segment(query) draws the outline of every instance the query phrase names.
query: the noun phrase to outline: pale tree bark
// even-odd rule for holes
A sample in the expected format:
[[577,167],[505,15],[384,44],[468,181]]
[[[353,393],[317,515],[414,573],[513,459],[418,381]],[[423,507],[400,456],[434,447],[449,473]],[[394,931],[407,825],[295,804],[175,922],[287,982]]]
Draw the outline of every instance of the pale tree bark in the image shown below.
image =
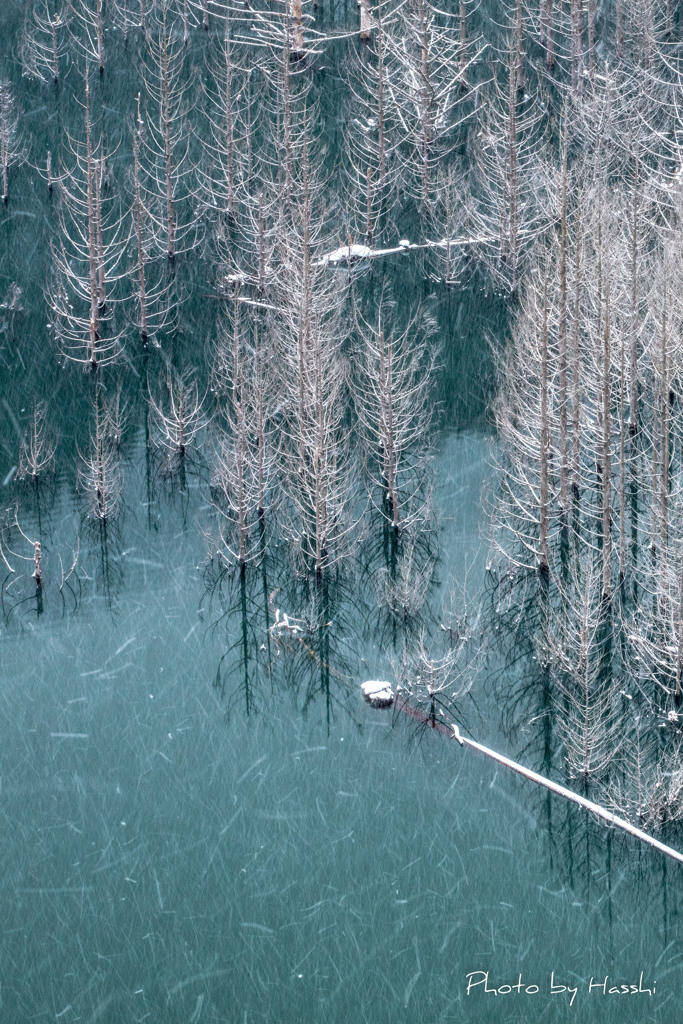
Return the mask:
[[683,565],[682,563],[679,575],[679,590],[678,617],[675,625],[677,636],[676,666],[675,681],[675,700],[677,705],[680,704],[682,687],[681,684],[683,672]]
[[639,246],[638,241],[640,226],[639,181],[639,165],[638,150],[636,150],[630,216],[631,245],[630,260],[630,290],[629,329],[630,348],[629,359],[629,455],[630,473],[629,496],[631,527],[631,558],[633,566],[637,565],[639,538],[639,444],[640,422],[639,341],[640,328],[639,321]]
[[543,300],[543,319],[541,341],[541,381],[540,438],[540,497],[539,520],[539,569],[543,577],[547,576],[549,571],[549,515],[548,488],[549,434],[548,411],[548,317],[547,278],[544,283]]
[[0,160],[2,180],[2,200],[6,205],[9,200],[9,167],[22,162],[24,158],[23,148],[20,141],[19,124],[15,108],[14,101],[9,82],[0,79]]
[[366,42],[371,39],[372,19],[370,0],[360,0],[360,40]]
[[597,13],[596,0],[588,0],[588,54],[589,72],[592,83],[595,69],[595,52],[596,30],[596,19]]
[[460,81],[462,90],[467,89],[467,67],[468,63],[467,48],[467,39],[466,4],[465,0],[459,0],[459,30],[460,52]]
[[546,53],[546,66],[551,72],[554,70],[555,62],[554,37],[554,9],[553,0],[547,0],[546,9],[545,49]]
[[605,286],[604,343],[603,347],[602,390],[603,403],[602,416],[603,437],[602,442],[602,562],[603,566],[602,581],[602,596],[605,603],[611,599],[612,588],[611,584],[612,528],[611,461],[611,371],[610,276],[608,271]]
[[102,0],[96,0],[97,5],[96,9],[97,25],[97,49],[99,70],[101,77],[104,73],[105,68],[104,49],[104,31],[102,13]]
[[575,101],[581,92],[581,81],[583,46],[582,41],[583,29],[583,0],[571,0],[571,69],[572,93]]
[[176,255],[175,222],[173,177],[173,150],[171,140],[171,123],[169,77],[168,48],[168,38],[166,32],[166,14],[164,9],[162,48],[162,72],[161,117],[163,136],[165,168],[166,229],[167,237],[167,254],[170,261],[174,260]]
[[560,502],[565,523],[569,510],[569,458],[568,409],[567,308],[567,207],[568,202],[567,191],[567,145],[566,136],[563,144],[562,163],[561,230],[560,245],[560,297],[558,344],[559,348],[559,377],[560,485]]
[[522,0],[517,0],[516,7],[515,46],[515,69],[516,87],[519,92],[523,92],[525,87],[524,74],[523,28],[523,11]]
[[96,159],[94,163],[95,193],[95,207],[97,247],[98,291],[98,311],[103,311],[106,306],[107,291],[102,218],[101,190],[103,170],[103,163],[101,159]]
[[302,0],[289,0],[292,37],[292,43],[290,55],[291,59],[297,59],[303,56],[305,52],[304,37],[303,12]]
[[661,343],[660,366],[661,379],[660,390],[660,418],[661,432],[660,447],[661,451],[660,460],[661,469],[660,486],[660,533],[662,558],[666,559],[669,535],[670,446],[669,403],[669,365],[666,293],[661,318]]
[[622,333],[620,340],[619,410],[619,580],[622,584],[626,576],[626,472],[625,457],[626,445],[625,400],[626,392],[625,383],[626,373],[625,338]]
[[517,288],[518,221],[518,208],[517,144],[516,107],[516,86],[515,77],[511,68],[510,76],[509,103],[509,213],[508,236],[512,266],[512,280],[511,284],[512,292],[515,293]]
[[579,195],[576,213],[575,245],[574,258],[572,345],[572,492],[574,512],[574,529],[578,534],[579,506],[581,487],[580,479],[581,435],[581,396],[582,390],[580,344],[580,319],[582,286],[581,263],[582,236],[581,213],[581,200]]
[[139,99],[138,95],[138,120],[133,133],[133,179],[134,203],[133,212],[138,270],[138,299],[140,320],[139,324],[140,334],[143,345],[147,344],[148,340],[147,305],[145,265],[145,255],[143,241],[143,210],[141,197],[140,178],[139,141],[140,123]]
[[621,60],[623,58],[624,50],[624,0],[616,0],[615,5],[615,22],[616,48],[617,58]]
[[87,203],[90,303],[91,312],[90,319],[90,351],[89,356],[92,369],[97,369],[97,342],[99,335],[99,319],[97,265],[97,234],[95,208],[94,164],[92,150],[90,111],[90,94],[88,77],[86,73],[85,93],[86,166],[87,180]]

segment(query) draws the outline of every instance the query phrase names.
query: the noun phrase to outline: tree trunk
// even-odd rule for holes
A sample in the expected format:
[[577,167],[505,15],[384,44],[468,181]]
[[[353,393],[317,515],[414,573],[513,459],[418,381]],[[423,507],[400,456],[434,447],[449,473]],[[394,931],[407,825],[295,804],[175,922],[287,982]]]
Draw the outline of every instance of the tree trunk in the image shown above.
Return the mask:
[[670,456],[669,403],[669,382],[666,295],[665,297],[665,307],[662,312],[661,323],[661,388],[660,395],[661,411],[660,415],[661,431],[661,454],[660,458],[661,466],[660,493],[660,531],[662,558],[666,556],[668,544],[669,478]]
[[[147,345],[148,337],[147,308],[144,249],[143,245],[142,206],[140,189],[139,142],[138,128],[136,127],[133,138],[133,149],[134,163],[133,167],[134,205],[134,213],[138,268],[138,300],[140,308],[140,334],[143,345]],[[138,114],[138,125],[140,119]]]
[[382,0],[379,0],[377,10],[377,67],[378,81],[377,104],[378,138],[378,162],[380,194],[383,199],[386,181],[385,129],[384,102],[384,40],[382,32],[381,10]]
[[90,324],[89,357],[91,366],[94,370],[97,365],[97,343],[99,328],[97,266],[97,250],[93,160],[92,153],[90,114],[90,102],[89,83],[86,75],[85,124],[86,130],[86,163],[87,185],[88,229],[90,304]]
[[459,0],[459,31],[460,53],[460,78],[461,90],[467,89],[467,64],[468,60],[467,53],[467,40],[466,9],[465,0]]
[[106,306],[106,279],[102,222],[101,193],[101,179],[102,165],[99,159],[94,162],[95,190],[95,206],[97,241],[98,292],[98,310],[103,311]]
[[290,58],[295,60],[301,58],[304,54],[304,36],[303,19],[302,0],[290,0],[290,13],[292,28],[292,45]]
[[596,0],[588,0],[588,48],[589,70],[591,81],[593,81],[595,62],[596,17],[597,13],[596,8]]
[[630,494],[631,542],[631,562],[634,568],[637,566],[639,537],[639,442],[640,390],[638,366],[639,352],[639,311],[638,307],[639,257],[638,239],[639,217],[639,173],[638,152],[635,156],[635,174],[633,188],[631,226],[631,267],[629,332],[630,336],[629,377],[629,434]]
[[59,83],[59,67],[58,58],[57,31],[58,23],[56,18],[52,18],[51,22],[52,48],[52,60],[53,82],[56,87]]
[[366,42],[371,39],[372,17],[371,12],[370,0],[360,0],[360,40]]
[[174,198],[173,191],[173,158],[171,138],[171,128],[168,57],[168,38],[164,12],[164,18],[162,36],[162,103],[161,114],[164,142],[165,174],[166,213],[167,243],[167,254],[170,261],[175,260],[176,250]]
[[514,294],[517,288],[517,253],[518,186],[517,163],[516,102],[516,82],[514,70],[511,66],[510,73],[509,105],[509,215],[508,236],[512,276],[511,285]]
[[583,0],[571,0],[571,41],[572,93],[575,100],[579,97],[581,89],[582,40]]
[[98,59],[100,76],[104,75],[104,36],[102,16],[102,0],[97,0],[97,8],[96,12],[97,20],[97,41]]
[[523,19],[522,0],[517,0],[516,9],[515,50],[515,68],[516,88],[520,93],[524,91],[525,84],[524,79],[523,27]]
[[546,50],[546,66],[552,73],[555,65],[554,40],[554,11],[553,0],[547,0],[546,17],[547,21],[546,28],[545,46]]
[[612,513],[611,490],[611,396],[610,379],[611,365],[610,328],[610,284],[608,275],[606,283],[605,298],[605,315],[603,361],[603,402],[602,417],[603,421],[602,470],[602,548],[603,570],[602,593],[603,601],[608,602],[611,598],[611,527]]
[[540,460],[540,473],[539,548],[539,569],[543,577],[547,577],[549,570],[549,533],[548,484],[549,433],[548,418],[548,327],[547,280],[544,284],[543,303],[543,314],[541,364],[541,411]]
[[231,219],[234,215],[234,137],[232,103],[232,70],[229,31],[229,22],[226,17],[226,25],[224,43],[225,67],[225,117],[227,173],[228,181],[228,214]]
[[569,510],[569,447],[568,424],[567,367],[567,154],[565,137],[562,160],[562,202],[560,252],[560,299],[559,322],[559,395],[560,433],[560,502],[565,523]]
[[620,341],[620,379],[619,402],[619,576],[620,584],[624,581],[626,574],[626,479],[625,452],[625,374],[625,340],[622,334]]
[[616,0],[615,19],[616,48],[617,58],[621,60],[623,58],[624,46],[624,21],[623,4],[624,0]]

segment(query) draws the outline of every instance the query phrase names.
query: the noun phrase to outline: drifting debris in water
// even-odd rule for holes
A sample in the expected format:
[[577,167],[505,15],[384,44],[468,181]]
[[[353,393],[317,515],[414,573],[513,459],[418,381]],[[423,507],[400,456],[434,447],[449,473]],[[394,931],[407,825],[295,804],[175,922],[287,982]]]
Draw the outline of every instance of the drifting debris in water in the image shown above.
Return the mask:
[[279,635],[283,633],[289,633],[293,635],[302,634],[306,631],[306,625],[303,619],[293,617],[283,612],[279,608],[275,608],[275,619],[271,626],[269,627],[271,634]]
[[371,680],[363,683],[361,688],[365,698],[373,707],[380,708],[390,707],[394,701],[394,693],[390,684],[385,681]]

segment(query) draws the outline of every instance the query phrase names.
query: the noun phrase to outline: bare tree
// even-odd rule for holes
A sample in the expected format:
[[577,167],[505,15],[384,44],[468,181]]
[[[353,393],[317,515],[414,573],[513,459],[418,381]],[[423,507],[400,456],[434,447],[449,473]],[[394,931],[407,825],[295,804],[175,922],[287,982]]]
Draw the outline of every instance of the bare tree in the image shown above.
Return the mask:
[[604,585],[601,566],[591,566],[590,555],[571,576],[561,593],[561,604],[556,615],[551,616],[546,640],[556,688],[557,725],[570,777],[580,780],[585,791],[591,781],[605,780],[618,752],[623,733],[617,683],[606,671]]
[[434,333],[434,324],[419,310],[403,330],[397,330],[392,323],[391,304],[382,296],[372,323],[367,323],[358,309],[356,313],[360,345],[358,369],[354,377],[354,392],[356,409],[368,439],[366,465],[375,503],[397,535],[416,526],[424,518],[426,462],[433,409],[429,402],[438,352],[430,340]]
[[429,725],[442,724],[454,730],[454,737],[460,739],[459,730],[452,720],[459,712],[457,705],[473,688],[476,678],[471,639],[465,632],[455,643],[446,645],[428,637],[423,628],[416,642],[412,641],[403,645],[400,659],[393,658],[394,674],[397,680],[398,699],[404,701],[409,700],[414,707],[423,713]]
[[86,497],[88,514],[91,519],[104,526],[115,519],[121,510],[123,483],[119,455],[106,428],[107,419],[100,385],[96,384],[93,407],[94,415],[94,430],[91,435],[89,452],[85,455],[80,453],[81,463],[79,470],[79,487]]
[[417,0],[414,4],[402,6],[394,31],[387,33],[387,46],[392,57],[393,67],[389,78],[388,91],[396,112],[401,140],[401,152],[405,185],[416,197],[424,209],[428,208],[435,185],[436,166],[444,160],[457,141],[457,130],[471,114],[471,107],[463,91],[468,66],[480,57],[481,46],[471,42],[467,60],[463,59],[460,28],[456,18],[446,16],[428,0]]
[[158,335],[171,321],[178,303],[178,294],[161,261],[154,257],[156,237],[156,225],[143,196],[143,180],[140,159],[141,142],[146,128],[140,114],[140,99],[138,95],[138,113],[133,128],[133,159],[131,183],[132,203],[130,212],[133,256],[129,277],[133,298],[134,310],[133,317],[144,348],[151,341],[158,346]]
[[237,195],[244,177],[248,177],[247,159],[250,124],[248,115],[250,75],[244,58],[242,45],[235,43],[231,35],[232,23],[226,15],[223,37],[214,37],[206,58],[207,70],[210,75],[203,84],[209,133],[203,143],[206,159],[198,169],[199,189],[208,208],[234,220],[237,208]]
[[501,386],[496,407],[496,419],[502,443],[502,460],[499,476],[500,491],[493,521],[500,535],[495,544],[510,563],[525,569],[536,568],[546,577],[551,563],[550,544],[560,527],[556,501],[558,484],[550,467],[557,464],[551,383],[556,377],[555,369],[554,320],[551,314],[547,262],[543,261],[537,274],[530,277],[522,294],[511,347],[503,359],[500,369]]
[[549,212],[545,188],[546,176],[542,173],[546,156],[544,129],[545,112],[536,97],[519,96],[517,84],[517,52],[513,41],[499,76],[493,79],[481,127],[473,143],[476,183],[474,190],[474,216],[482,240],[481,248],[495,277],[514,293],[518,286],[524,267],[525,256],[529,253],[533,242],[547,229]]
[[312,57],[321,52],[316,45],[321,38],[321,34],[312,28],[315,19],[311,11],[313,0],[277,0],[276,4],[272,7],[250,9],[245,30],[245,41],[249,41],[253,47],[266,49],[272,56],[285,53],[285,61],[297,63],[308,57]]
[[199,19],[201,26],[204,31],[208,32],[210,27],[210,5],[209,0],[190,0],[190,4],[194,9],[196,13],[196,17]]
[[2,200],[6,205],[9,200],[9,170],[13,166],[23,163],[26,158],[25,149],[21,139],[18,119],[11,87],[9,82],[5,80],[0,80],[0,166],[2,177]]
[[392,100],[390,78],[392,63],[387,43],[386,21],[392,19],[391,8],[384,0],[380,0],[376,9],[376,30],[373,44],[366,55],[362,54],[352,63],[349,81],[351,100],[351,115],[346,122],[345,164],[348,200],[358,232],[363,235],[368,246],[381,239],[387,227],[387,219],[398,196],[397,190],[400,172],[400,163],[397,158],[398,134],[398,115]]
[[59,241],[52,246],[54,273],[48,288],[48,299],[52,312],[54,333],[65,357],[96,370],[100,364],[116,360],[120,349],[121,330],[105,333],[105,324],[113,324],[116,287],[123,274],[121,263],[127,241],[124,221],[113,196],[104,194],[104,156],[101,143],[93,142],[89,84],[86,75],[85,86],[85,143],[67,136],[68,156],[73,162],[65,171],[62,179]]
[[27,6],[25,27],[21,47],[22,67],[25,75],[44,81],[51,81],[55,86],[59,85],[61,74],[60,64],[68,50],[69,37],[67,32],[70,10],[66,0],[41,0],[36,4],[32,3]]
[[[12,519],[8,514],[0,532],[0,558],[7,568],[12,579],[8,586],[5,578],[1,597],[3,612],[5,608],[5,596],[27,576],[28,570],[33,568],[29,578],[34,581],[32,585],[32,596],[36,601],[36,612],[39,617],[43,612],[43,587],[44,581],[43,558],[43,547],[40,537],[29,536],[19,523],[18,507],[14,507]],[[17,604],[23,603],[28,598],[18,597]],[[19,572],[18,568],[24,563],[26,572]],[[7,513],[12,513],[8,508]]]
[[296,180],[297,199],[290,204],[291,220],[279,241],[281,270],[276,295],[279,314],[276,324],[278,352],[282,368],[282,393],[286,408],[285,488],[291,507],[289,531],[296,548],[320,581],[343,553],[343,543],[355,527],[350,502],[353,489],[352,467],[348,433],[344,428],[348,396],[347,374],[340,356],[344,337],[340,316],[343,294],[340,284],[315,257],[324,245],[324,215],[314,206],[317,190],[308,156],[306,132]]
[[28,435],[22,442],[19,459],[19,478],[30,478],[35,485],[43,474],[50,472],[54,466],[54,457],[56,449],[56,442],[50,436],[47,430],[46,423],[47,407],[45,401],[34,403],[33,413]]
[[433,269],[431,277],[450,287],[461,283],[471,262],[467,251],[477,246],[474,230],[470,174],[463,161],[451,161],[446,171],[439,167],[436,178],[436,185],[433,202],[429,211],[433,242],[429,245],[428,254]]
[[191,193],[190,180],[193,170],[190,159],[190,132],[187,118],[191,83],[185,72],[185,49],[179,36],[169,0],[163,0],[148,34],[142,71],[147,101],[143,106],[144,129],[139,134],[139,187],[141,200],[153,225],[156,248],[171,261],[181,252],[192,246],[194,224],[192,210],[188,209]]
[[242,568],[249,562],[263,557],[266,514],[271,508],[278,452],[278,444],[272,417],[272,368],[268,352],[268,337],[262,339],[258,317],[245,314],[242,305],[236,302],[226,323],[220,327],[215,348],[213,378],[218,410],[212,490],[218,521],[217,549],[226,563],[236,563]]
[[203,408],[204,399],[200,396],[198,386],[190,369],[182,373],[174,372],[169,365],[166,375],[166,399],[155,399],[150,392],[149,398],[150,408],[156,428],[156,443],[164,452],[163,470],[168,476],[182,469],[192,448],[197,446],[199,438],[207,423]]
[[100,76],[104,76],[105,66],[105,53],[104,40],[105,32],[104,21],[103,0],[69,0],[73,17],[70,21],[70,29],[75,43],[83,52],[88,60],[96,63],[98,67]]
[[147,16],[153,11],[155,0],[112,0],[111,6],[114,20],[121,29],[125,45],[128,45],[129,34],[131,29],[141,29],[143,33],[147,35]]

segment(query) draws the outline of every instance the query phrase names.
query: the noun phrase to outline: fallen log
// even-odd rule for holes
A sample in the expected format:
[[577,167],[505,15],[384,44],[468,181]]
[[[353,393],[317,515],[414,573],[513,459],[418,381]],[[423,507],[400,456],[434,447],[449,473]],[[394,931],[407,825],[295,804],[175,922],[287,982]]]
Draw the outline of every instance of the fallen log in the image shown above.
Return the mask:
[[497,752],[461,734],[456,725],[450,725],[435,719],[411,705],[407,699],[399,697],[395,703],[396,709],[422,723],[427,724],[448,738],[457,740],[460,745],[473,749],[531,781],[587,810],[603,821],[646,843],[674,860],[683,863],[683,854],[661,842],[624,819],[588,799]]
[[[445,238],[438,240],[428,240],[421,242],[412,242],[408,239],[401,239],[396,246],[376,249],[359,243],[348,244],[322,256],[313,262],[313,266],[323,266],[354,263],[365,260],[377,259],[396,254],[404,254],[419,250],[475,247],[488,244],[495,244],[499,242],[499,235],[483,235],[481,236],[466,236],[455,238]],[[518,231],[518,238],[527,237],[530,232]]]

